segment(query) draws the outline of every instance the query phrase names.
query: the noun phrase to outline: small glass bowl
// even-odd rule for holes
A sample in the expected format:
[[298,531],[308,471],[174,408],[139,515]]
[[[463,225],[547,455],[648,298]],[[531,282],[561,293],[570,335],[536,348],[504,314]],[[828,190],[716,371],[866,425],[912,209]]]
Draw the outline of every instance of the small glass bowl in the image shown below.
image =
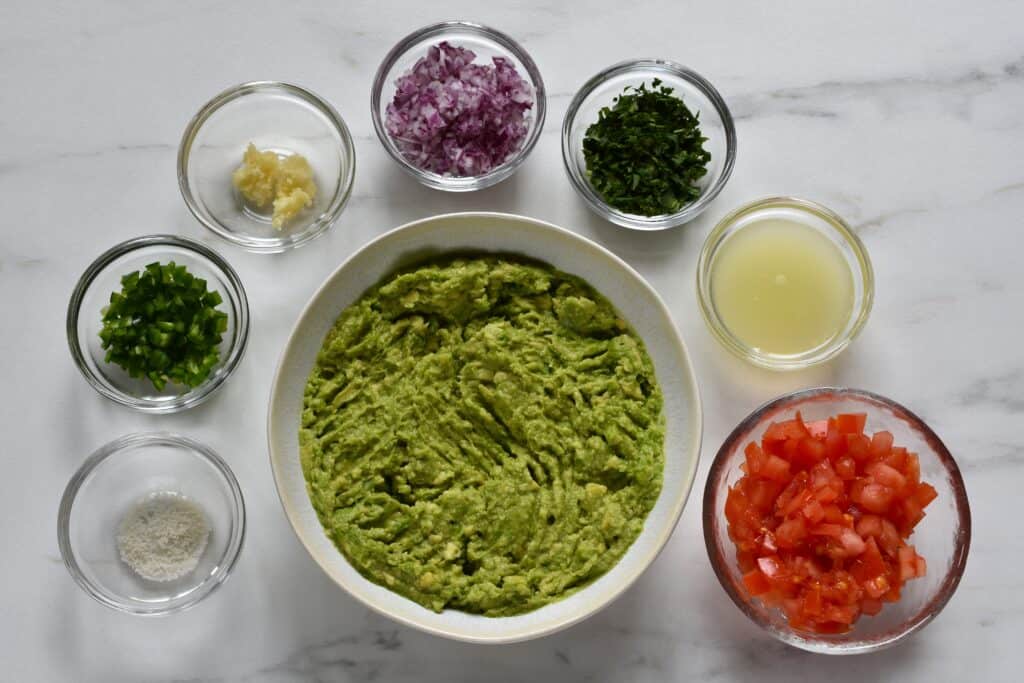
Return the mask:
[[[544,84],[537,66],[527,52],[510,37],[492,28],[466,21],[446,21],[424,27],[403,38],[386,56],[377,71],[371,90],[371,115],[377,135],[386,150],[402,169],[425,186],[444,191],[463,192],[478,190],[497,184],[515,173],[533,149],[542,131],[546,113],[546,97]],[[529,130],[520,148],[500,165],[485,174],[461,177],[439,174],[421,169],[407,160],[392,140],[385,127],[386,110],[394,94],[396,80],[410,70],[419,59],[425,56],[428,48],[443,41],[472,50],[476,55],[475,64],[490,64],[493,57],[503,57],[511,61],[520,75],[533,86],[534,106],[529,112]]]
[[[245,513],[243,497],[237,481],[227,464],[212,449],[191,439],[168,433],[126,435],[100,448],[88,458],[67,485],[60,504],[58,519],[58,543],[65,564],[75,581],[93,598],[109,607],[137,615],[160,615],[184,610],[198,603],[228,579],[238,558],[245,534]],[[121,560],[115,539],[122,516],[147,495],[158,492],[181,494],[203,509],[211,529],[208,543],[195,570],[177,580],[156,582],[140,577]]]
[[[352,138],[344,121],[331,105],[314,93],[293,84],[270,81],[243,83],[224,91],[205,104],[188,124],[180,143],[178,157],[178,178],[182,195],[190,211],[206,227],[224,239],[253,252],[275,253],[303,245],[323,234],[339,217],[351,193],[355,169],[355,152]],[[312,206],[305,208],[278,230],[271,225],[271,209],[250,207],[233,185],[232,172],[240,166],[249,142],[261,151],[272,150],[282,157],[297,153],[306,158],[312,168],[317,189]]]
[[[220,387],[237,366],[246,348],[249,330],[249,312],[246,294],[238,275],[220,255],[199,242],[170,235],[154,235],[129,240],[115,246],[101,255],[87,269],[72,292],[67,315],[67,337],[73,360],[89,384],[102,395],[115,402],[144,412],[157,413],[172,413],[199,405]],[[170,383],[158,391],[147,378],[131,378],[119,365],[105,362],[99,335],[102,326],[102,315],[112,293],[121,291],[121,278],[154,262],[166,263],[171,260],[186,267],[195,276],[205,279],[210,290],[219,292],[224,302],[217,307],[228,315],[228,323],[220,349],[220,361],[203,383],[192,388]]]
[[[795,370],[810,367],[834,358],[849,345],[865,325],[872,307],[874,292],[874,275],[868,254],[862,242],[842,218],[827,208],[812,201],[791,197],[769,197],[741,206],[724,217],[706,238],[697,265],[697,289],[700,308],[707,325],[713,334],[730,352],[756,365],[774,370]],[[718,250],[733,235],[748,226],[773,217],[791,220],[815,229],[835,244],[848,264],[853,282],[853,303],[850,316],[843,329],[822,345],[798,354],[784,355],[770,353],[747,345],[729,330],[716,310],[712,281]]]
[[[704,537],[711,564],[724,590],[745,615],[774,637],[797,648],[825,654],[856,654],[876,651],[897,644],[917,632],[937,616],[955,592],[965,569],[971,537],[971,516],[964,482],[954,459],[939,437],[916,415],[894,401],[864,390],[825,387],[805,390],[782,396],[760,407],[740,423],[727,438],[712,463],[705,488],[703,508]],[[939,496],[927,507],[926,514],[909,540],[927,561],[927,576],[906,582],[899,602],[886,604],[877,616],[862,616],[847,633],[830,636],[791,630],[780,610],[767,608],[746,593],[735,555],[735,547],[729,536],[724,510],[728,488],[740,478],[745,444],[759,439],[771,422],[792,419],[798,410],[806,421],[820,420],[839,413],[867,413],[866,431],[889,430],[894,436],[894,442],[919,455],[922,479],[935,487]]]
[[[690,221],[704,211],[724,187],[732,172],[735,162],[737,140],[732,116],[723,98],[708,80],[686,67],[670,61],[655,59],[636,59],[618,63],[598,73],[582,86],[569,104],[562,126],[562,158],[572,186],[593,211],[610,222],[631,229],[653,231],[674,227]],[[711,155],[706,174],[699,182],[701,196],[675,213],[651,216],[627,213],[608,205],[589,183],[583,149],[583,140],[589,127],[598,120],[600,109],[613,105],[614,98],[621,94],[626,86],[649,85],[656,78],[673,89],[691,111],[700,117],[700,129],[706,140],[704,147]]]

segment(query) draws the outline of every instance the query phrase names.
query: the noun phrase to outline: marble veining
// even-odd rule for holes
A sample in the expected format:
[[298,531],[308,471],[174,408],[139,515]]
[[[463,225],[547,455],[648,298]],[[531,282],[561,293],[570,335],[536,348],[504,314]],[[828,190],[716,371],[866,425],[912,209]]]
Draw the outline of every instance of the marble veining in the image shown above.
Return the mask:
[[[746,0],[712,3],[515,0],[501,4],[337,1],[129,3],[99,0],[89,3],[23,3],[0,8],[0,191],[5,239],[0,240],[1,366],[0,424],[6,465],[0,519],[5,550],[0,605],[0,681],[393,682],[630,681],[1016,681],[1024,616],[1024,536],[1013,521],[1024,469],[1024,354],[1024,271],[1019,264],[1024,206],[1024,61],[1020,41],[1024,4],[998,1],[911,3],[804,0],[772,5]],[[327,274],[367,241],[408,220],[458,210],[504,210],[552,221],[599,241],[639,270],[663,295],[690,349],[705,403],[705,450],[694,493],[666,550],[626,595],[586,622],[538,641],[495,648],[453,643],[396,625],[352,600],[323,575],[294,538],[278,503],[267,461],[263,422],[272,371],[299,309]],[[781,392],[824,383],[859,386],[891,396],[924,417],[958,458],[972,503],[974,526],[971,560],[958,593],[935,623],[901,647],[865,658],[823,658],[788,648],[757,631],[720,590],[704,554],[699,498],[710,458],[726,434],[750,409]],[[222,589],[192,611],[162,619],[139,619],[112,612],[89,599],[69,578],[57,551],[55,525],[58,500],[68,478],[91,451],[123,433],[158,429],[182,432],[210,444],[231,464],[246,494],[250,530],[236,574]],[[235,376],[210,402],[183,415],[141,416],[107,402],[86,385],[70,361],[64,334],[65,309],[72,287],[91,259],[118,241],[160,231],[196,237],[229,259],[245,282],[254,317],[249,349]],[[770,194],[791,194],[821,201],[846,217],[868,247],[876,274],[876,306],[862,336],[834,364],[803,373],[777,375],[747,368],[718,348],[697,312],[692,284],[702,239],[721,216],[744,201]],[[313,246],[275,257],[246,254],[205,231],[184,208],[176,181],[176,147],[187,122],[205,101],[231,84],[256,79],[285,79],[316,90],[340,111],[356,140],[357,170],[352,198],[338,225]],[[625,232],[591,215],[565,179],[559,143],[561,120],[576,89],[599,69],[633,56],[659,56],[690,65],[717,85],[737,119],[738,157],[732,180],[705,214],[681,229],[654,234]],[[420,187],[389,158],[374,136],[368,102],[373,73],[393,42],[418,26],[456,16],[494,25],[522,41],[540,67],[548,90],[548,117],[539,144],[516,176],[492,188],[465,196]]]

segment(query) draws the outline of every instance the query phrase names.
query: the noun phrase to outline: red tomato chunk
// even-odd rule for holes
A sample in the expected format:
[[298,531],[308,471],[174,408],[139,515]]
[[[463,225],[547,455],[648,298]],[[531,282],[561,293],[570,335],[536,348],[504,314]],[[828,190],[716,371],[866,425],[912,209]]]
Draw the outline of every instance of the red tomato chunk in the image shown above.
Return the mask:
[[886,431],[865,435],[866,414],[844,414],[806,424],[798,412],[794,419],[769,425],[759,444],[752,442],[745,449],[744,475],[729,490],[725,505],[729,535],[735,544],[746,590],[765,604],[783,610],[792,628],[821,633],[840,633],[848,630],[862,614],[877,615],[885,602],[896,602],[905,581],[925,576],[926,562],[907,541],[937,493],[933,486],[920,481],[920,465],[917,455],[893,444],[893,435]]

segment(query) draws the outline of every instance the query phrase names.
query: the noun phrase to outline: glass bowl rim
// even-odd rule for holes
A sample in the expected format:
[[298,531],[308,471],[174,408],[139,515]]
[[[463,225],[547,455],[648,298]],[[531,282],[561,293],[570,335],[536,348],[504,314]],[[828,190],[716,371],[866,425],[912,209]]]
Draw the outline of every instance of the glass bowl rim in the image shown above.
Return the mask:
[[[678,226],[695,218],[706,209],[724,188],[734,169],[737,151],[737,137],[734,119],[724,98],[710,81],[694,70],[674,61],[656,58],[636,58],[618,62],[600,71],[585,82],[575,93],[564,115],[561,134],[561,144],[563,164],[572,186],[592,211],[616,225],[638,231],[658,231]],[[704,194],[675,213],[649,217],[640,217],[622,212],[606,203],[587,182],[571,148],[571,132],[582,103],[599,87],[612,78],[635,71],[661,71],[687,82],[711,102],[725,133],[725,158],[720,175]]]
[[[74,580],[84,591],[99,603],[116,610],[142,616],[161,616],[190,609],[226,582],[230,577],[240,555],[246,533],[246,516],[244,498],[241,488],[231,468],[213,449],[198,441],[172,432],[142,432],[123,435],[101,446],[89,456],[69,480],[60,501],[57,524],[58,543],[64,564]],[[84,482],[107,459],[128,449],[151,444],[172,445],[184,449],[213,467],[231,493],[231,533],[224,552],[219,560],[215,571],[198,584],[202,588],[186,599],[169,607],[148,607],[132,605],[109,596],[88,579],[80,567],[71,543],[70,526],[74,502]]]
[[[166,234],[157,234],[133,238],[117,244],[105,251],[90,264],[79,279],[73,290],[69,301],[66,319],[66,335],[73,361],[87,382],[101,395],[115,403],[149,413],[173,413],[199,405],[206,400],[224,383],[237,367],[247,346],[250,328],[250,314],[247,296],[240,277],[225,259],[212,249],[197,241],[188,238]],[[154,401],[135,397],[114,388],[90,369],[84,355],[78,332],[78,323],[85,295],[101,272],[119,258],[134,251],[152,246],[171,246],[192,252],[206,259],[222,274],[238,303],[238,314],[235,321],[237,342],[232,345],[222,367],[223,372],[169,401]]]
[[[356,159],[354,142],[345,121],[329,102],[307,88],[283,81],[262,80],[245,82],[226,88],[204,104],[190,120],[186,127],[179,144],[177,158],[177,175],[180,192],[190,212],[197,221],[224,240],[255,253],[277,253],[302,246],[322,235],[337,221],[351,195],[354,182]],[[273,242],[253,239],[226,229],[214,216],[208,219],[200,208],[200,202],[193,191],[188,175],[192,144],[202,127],[213,114],[226,104],[252,94],[281,91],[310,105],[325,117],[339,137],[343,154],[349,161],[341,169],[338,183],[330,203],[321,216],[311,223],[298,237],[277,239]]]
[[[377,136],[388,155],[399,164],[400,168],[426,186],[438,190],[456,192],[473,191],[492,186],[511,176],[522,164],[533,150],[541,135],[546,117],[546,90],[539,68],[524,47],[510,36],[487,25],[465,20],[450,20],[433,23],[415,30],[398,41],[385,56],[375,74],[371,89],[370,107],[373,126]],[[407,160],[395,146],[387,132],[380,112],[383,92],[387,77],[397,62],[414,45],[424,39],[442,35],[453,30],[462,30],[474,33],[496,43],[518,60],[523,66],[534,90],[535,101],[533,126],[524,143],[514,155],[486,173],[473,176],[447,176],[420,169]]]
[[[726,438],[713,459],[706,480],[702,509],[702,523],[706,550],[713,570],[722,587],[736,606],[756,625],[784,643],[802,649],[823,654],[847,655],[875,652],[898,644],[923,628],[939,614],[954,594],[965,571],[972,535],[970,506],[961,472],[954,458],[942,440],[922,418],[898,402],[876,393],[856,388],[823,386],[794,391],[767,401],[754,410],[735,427]],[[920,432],[949,475],[959,527],[951,563],[936,594],[928,600],[902,631],[871,640],[857,641],[857,645],[847,646],[841,636],[819,637],[779,627],[764,618],[760,610],[754,609],[740,592],[729,572],[725,551],[719,544],[713,529],[716,524],[716,512],[720,505],[715,489],[722,477],[728,474],[727,464],[728,456],[749,434],[750,430],[766,415],[818,397],[854,397],[889,410]]]
[[[738,357],[763,368],[782,371],[797,370],[819,365],[839,355],[861,332],[873,310],[875,285],[872,262],[863,242],[848,223],[834,211],[817,202],[793,196],[776,195],[759,198],[745,203],[726,214],[709,233],[702,246],[696,269],[697,296],[700,310],[706,324],[713,335],[725,348]],[[755,211],[776,206],[796,209],[821,219],[838,235],[854,254],[859,269],[851,268],[851,276],[863,286],[862,300],[853,324],[845,334],[832,340],[829,344],[814,351],[793,358],[775,359],[756,351],[736,338],[715,313],[710,291],[710,279],[715,256],[727,233],[737,220]]]

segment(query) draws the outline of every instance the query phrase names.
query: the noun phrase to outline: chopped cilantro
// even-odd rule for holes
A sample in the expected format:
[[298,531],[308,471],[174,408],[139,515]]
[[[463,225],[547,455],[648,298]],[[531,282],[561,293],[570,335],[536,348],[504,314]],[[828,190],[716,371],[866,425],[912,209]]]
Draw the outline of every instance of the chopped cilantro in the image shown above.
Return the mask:
[[696,182],[705,175],[711,155],[702,147],[705,140],[699,126],[699,113],[693,114],[671,88],[663,85],[660,79],[653,79],[650,89],[645,82],[636,87],[628,86],[613,101],[613,106],[600,109],[598,120],[587,129],[582,143],[589,181],[597,193],[611,206],[624,212],[648,216],[675,213],[699,197],[701,190]]

